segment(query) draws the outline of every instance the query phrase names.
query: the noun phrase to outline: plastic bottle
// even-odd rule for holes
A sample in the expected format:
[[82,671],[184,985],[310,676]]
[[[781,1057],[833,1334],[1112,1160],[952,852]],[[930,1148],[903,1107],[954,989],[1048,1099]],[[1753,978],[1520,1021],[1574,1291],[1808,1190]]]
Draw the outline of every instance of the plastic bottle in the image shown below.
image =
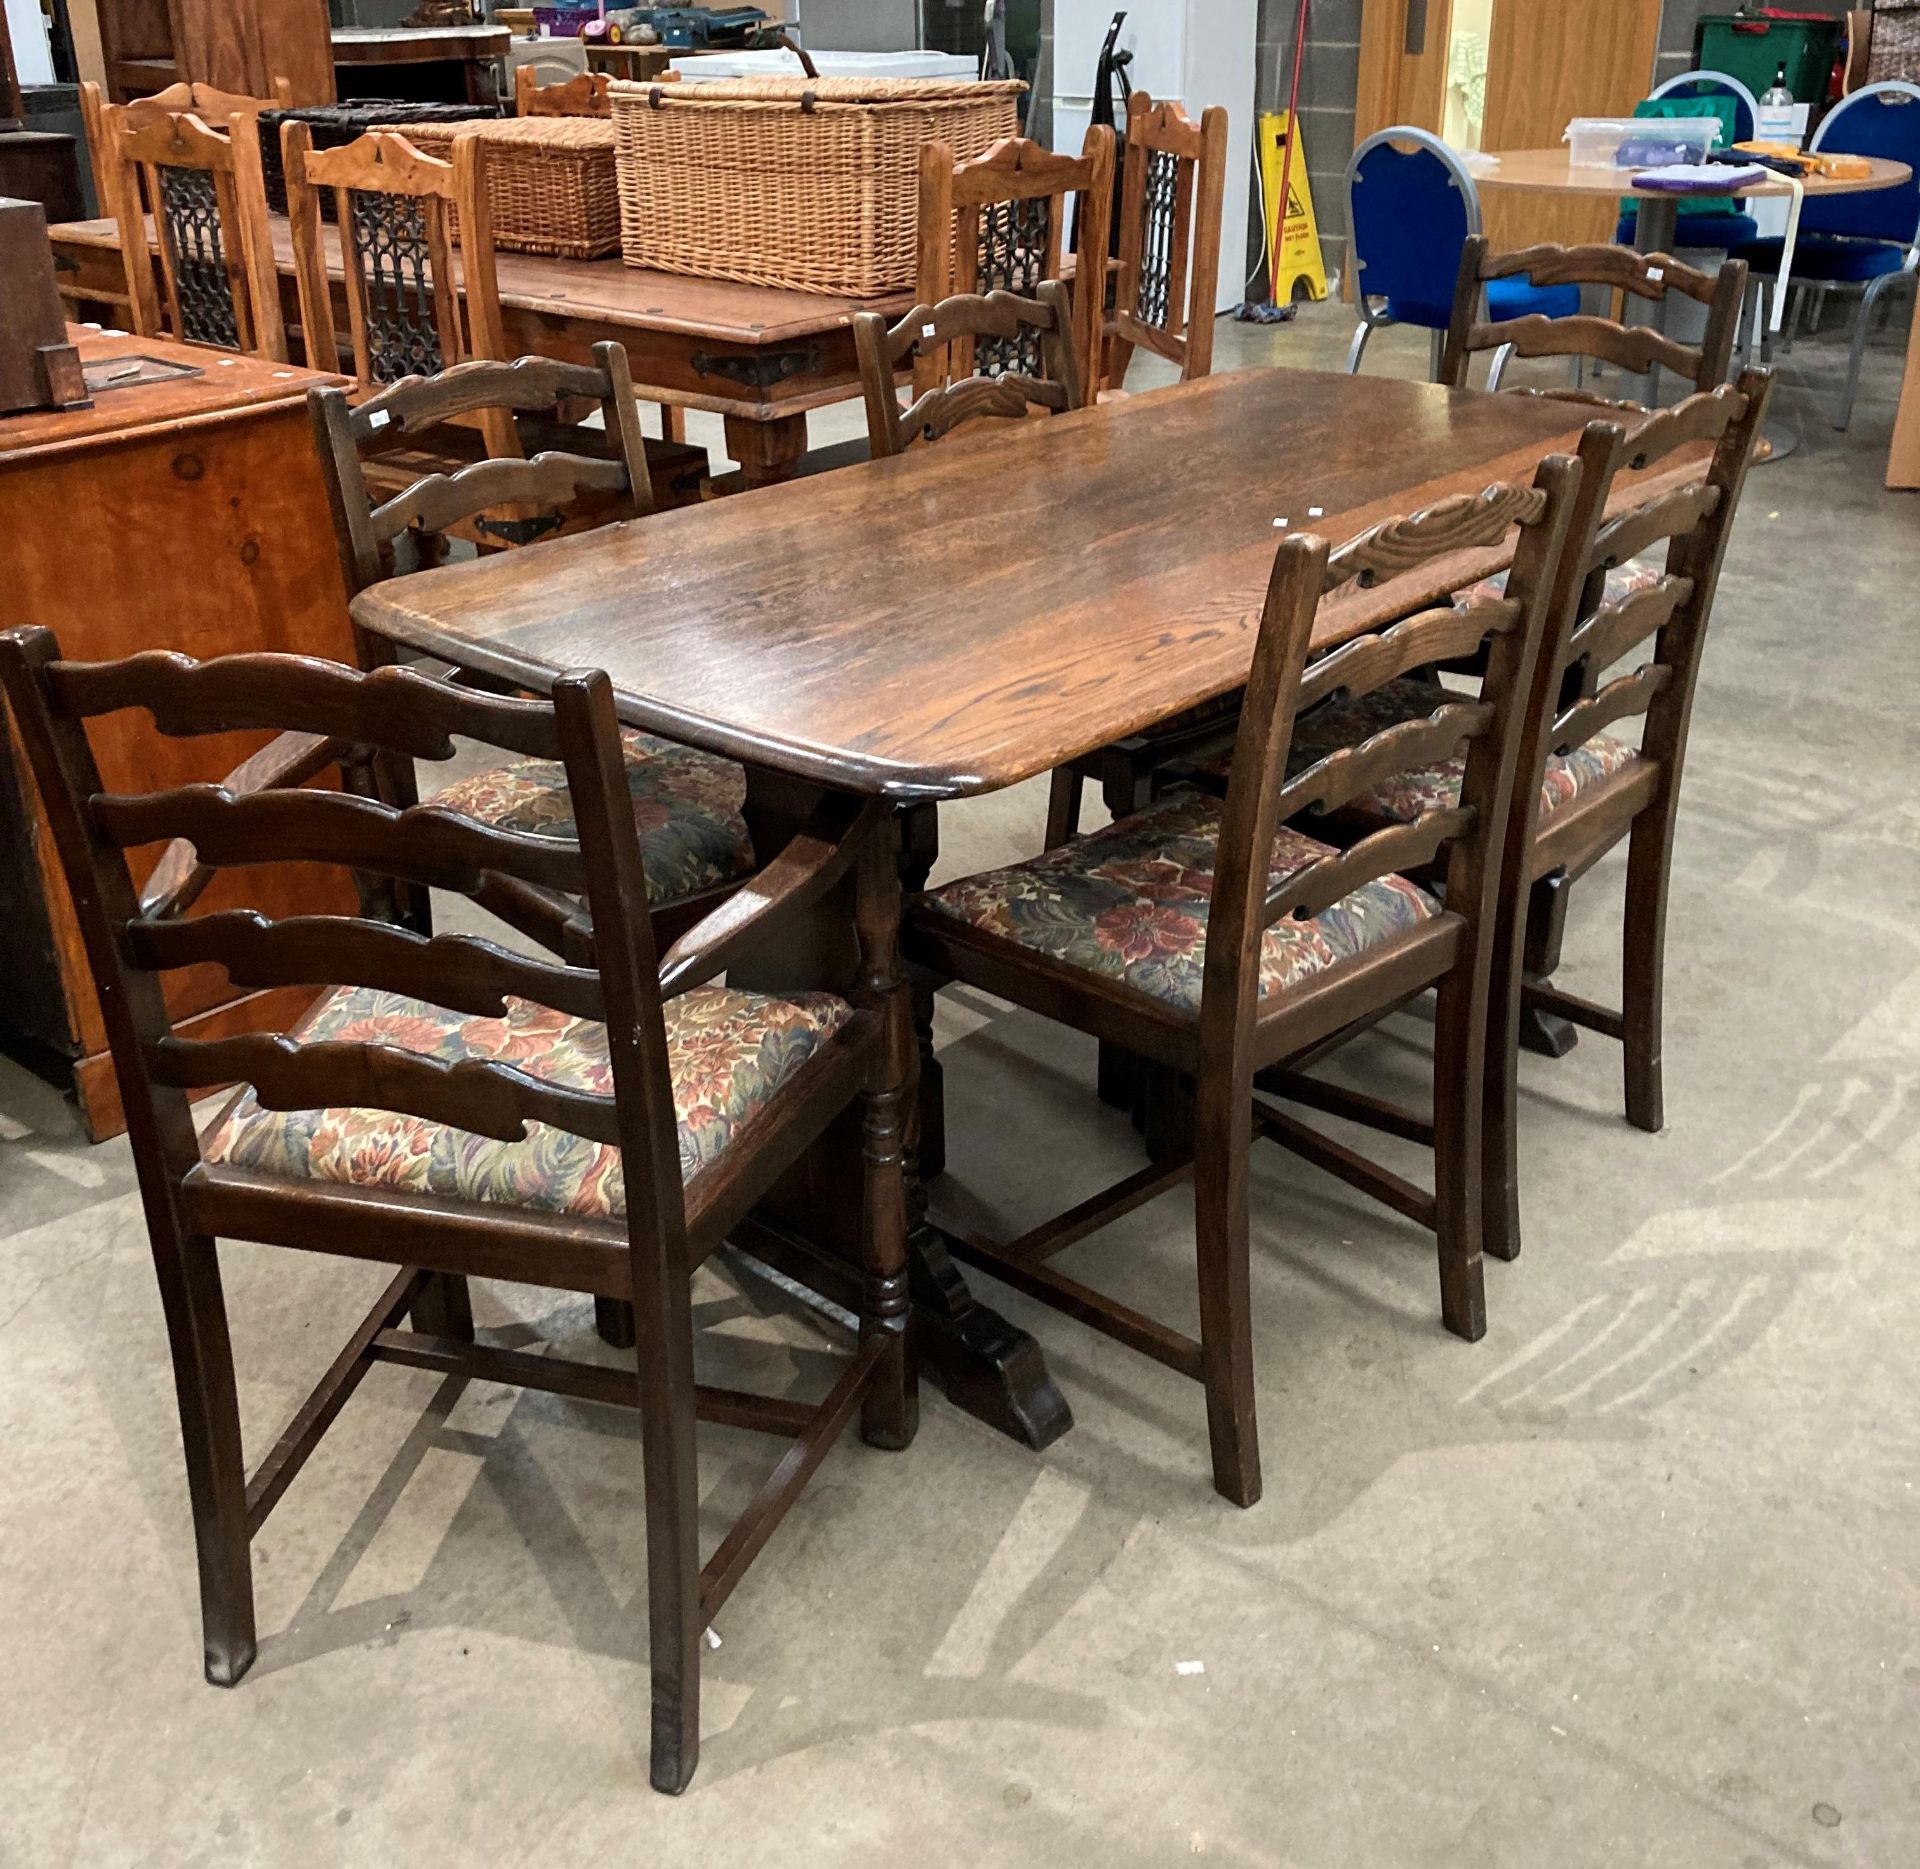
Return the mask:
[[1786,69],[1783,62],[1777,68],[1774,83],[1758,101],[1765,107],[1790,107],[1796,102],[1786,83]]

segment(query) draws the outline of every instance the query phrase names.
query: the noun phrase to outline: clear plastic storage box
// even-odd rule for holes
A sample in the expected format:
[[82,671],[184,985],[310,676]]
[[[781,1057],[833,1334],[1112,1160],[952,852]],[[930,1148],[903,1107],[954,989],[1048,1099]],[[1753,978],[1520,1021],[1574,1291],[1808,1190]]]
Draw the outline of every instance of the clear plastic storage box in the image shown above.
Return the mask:
[[1682,164],[1703,164],[1720,135],[1720,124],[1713,118],[1574,118],[1569,124],[1563,138],[1571,147],[1572,166],[1639,170]]

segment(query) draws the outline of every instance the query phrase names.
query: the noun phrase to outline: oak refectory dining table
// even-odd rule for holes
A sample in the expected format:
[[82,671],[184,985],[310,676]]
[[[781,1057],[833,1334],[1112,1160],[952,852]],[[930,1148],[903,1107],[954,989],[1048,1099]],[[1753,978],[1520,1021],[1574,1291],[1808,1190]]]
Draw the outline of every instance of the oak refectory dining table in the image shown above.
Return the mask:
[[[587,261],[502,251],[495,257],[506,353],[587,362],[594,344],[611,338],[625,347],[640,400],[716,413],[724,419],[728,451],[747,485],[762,485],[791,475],[807,450],[807,412],[861,394],[852,333],[854,315],[872,308],[896,317],[912,305],[909,292],[870,301],[672,274],[628,266],[616,255]],[[128,295],[118,225],[110,219],[55,224],[49,230],[60,287],[70,305],[101,304],[123,317]],[[298,322],[292,238],[286,218],[272,215],[269,222],[287,316]],[[341,278],[336,229],[323,232],[333,276]]]
[[[748,767],[748,819],[764,858],[830,794],[893,800],[907,824],[902,881],[920,887],[936,856],[928,805],[1004,789],[1244,684],[1277,536],[1288,528],[1345,537],[1377,519],[1503,479],[1529,480],[1544,452],[1574,447],[1591,409],[1541,398],[1313,372],[1268,371],[1208,378],[1040,421],[985,424],[930,448],[374,586],[352,606],[361,626],[402,646],[541,691],[571,667],[605,668],[624,721],[739,760]],[[915,1324],[926,1360],[964,1407],[1037,1446],[1071,1422],[1030,1338],[975,1301],[929,1225],[917,1186],[910,1211]],[[858,1176],[857,1137],[837,1137],[796,1166],[791,1186],[735,1237],[745,1250],[832,1298],[855,1262]],[[852,958],[843,903],[825,902],[811,947],[787,944],[729,975],[756,988],[845,987]],[[1354,586],[1321,608],[1320,647],[1380,621],[1380,598]],[[1505,566],[1502,547],[1435,560],[1429,593],[1435,597]],[[918,1050],[930,1095],[930,1027],[921,1015]],[[1647,496],[1644,477],[1619,482],[1616,504]]]

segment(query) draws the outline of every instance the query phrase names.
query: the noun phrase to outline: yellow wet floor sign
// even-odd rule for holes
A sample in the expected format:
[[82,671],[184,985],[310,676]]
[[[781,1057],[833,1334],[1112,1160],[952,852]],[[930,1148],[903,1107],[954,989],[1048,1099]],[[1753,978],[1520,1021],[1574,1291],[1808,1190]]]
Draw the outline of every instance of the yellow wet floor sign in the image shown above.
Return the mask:
[[1279,196],[1291,122],[1289,112],[1262,113],[1259,120],[1259,143],[1265,199],[1278,225],[1269,229],[1273,259],[1272,303],[1283,307],[1293,302],[1303,281],[1309,300],[1325,300],[1328,289],[1303,143],[1296,143],[1287,189],[1288,197],[1284,218],[1274,211]]

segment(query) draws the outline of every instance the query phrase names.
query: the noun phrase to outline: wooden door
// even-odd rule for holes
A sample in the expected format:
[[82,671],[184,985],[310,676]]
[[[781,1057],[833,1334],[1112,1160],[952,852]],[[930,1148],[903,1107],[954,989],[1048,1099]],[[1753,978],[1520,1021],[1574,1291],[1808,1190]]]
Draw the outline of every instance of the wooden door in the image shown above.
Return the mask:
[[1439,133],[1451,30],[1451,0],[1364,0],[1355,124],[1355,145],[1381,129],[1396,125],[1410,125]]
[[[1575,116],[1627,116],[1652,88],[1663,0],[1494,0],[1481,146],[1488,152],[1559,147],[1567,124]],[[1609,202],[1501,192],[1484,195],[1486,229],[1495,247],[1510,248],[1541,242],[1611,241],[1618,210]]]

